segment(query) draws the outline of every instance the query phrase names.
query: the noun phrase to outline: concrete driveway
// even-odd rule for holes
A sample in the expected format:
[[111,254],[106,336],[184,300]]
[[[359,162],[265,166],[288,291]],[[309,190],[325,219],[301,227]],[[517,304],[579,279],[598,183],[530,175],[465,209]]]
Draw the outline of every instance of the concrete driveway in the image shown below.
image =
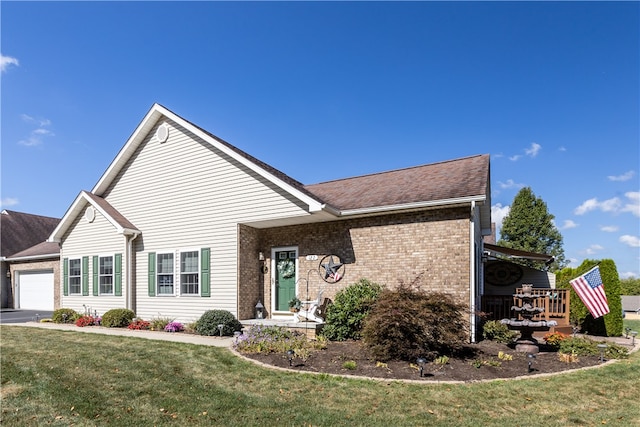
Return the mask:
[[27,322],[34,321],[45,318],[51,318],[53,314],[53,311],[30,310],[14,309],[2,309],[0,312],[0,324],[24,323]]

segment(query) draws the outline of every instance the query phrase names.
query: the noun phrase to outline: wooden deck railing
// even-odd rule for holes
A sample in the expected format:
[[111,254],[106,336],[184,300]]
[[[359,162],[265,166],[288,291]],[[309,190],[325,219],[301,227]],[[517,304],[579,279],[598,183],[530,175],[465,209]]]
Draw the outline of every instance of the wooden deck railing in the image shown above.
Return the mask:
[[[533,300],[535,307],[544,307],[544,312],[534,317],[533,320],[555,320],[559,326],[570,326],[569,313],[570,292],[566,289],[556,289],[534,288],[531,293],[535,296],[542,297]],[[512,312],[511,307],[515,305],[522,306],[522,300],[510,295],[484,295],[482,298],[482,311],[487,314],[489,320],[498,320],[508,318],[516,317],[516,313]],[[522,293],[522,288],[517,288],[515,293]]]

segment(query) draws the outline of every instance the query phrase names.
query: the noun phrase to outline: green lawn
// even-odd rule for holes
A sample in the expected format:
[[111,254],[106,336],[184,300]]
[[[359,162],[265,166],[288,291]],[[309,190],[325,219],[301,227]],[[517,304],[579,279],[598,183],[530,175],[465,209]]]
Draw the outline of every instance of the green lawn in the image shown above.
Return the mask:
[[602,368],[542,378],[469,384],[412,384],[350,379],[279,372],[260,367],[235,356],[227,349],[102,335],[10,326],[1,326],[0,331],[2,417],[0,424],[9,426],[72,425],[151,426],[155,425],[286,426],[413,426],[417,425],[470,426],[592,426],[606,424],[612,426],[640,425],[640,407],[638,400],[640,377],[640,356],[635,352],[630,358]]

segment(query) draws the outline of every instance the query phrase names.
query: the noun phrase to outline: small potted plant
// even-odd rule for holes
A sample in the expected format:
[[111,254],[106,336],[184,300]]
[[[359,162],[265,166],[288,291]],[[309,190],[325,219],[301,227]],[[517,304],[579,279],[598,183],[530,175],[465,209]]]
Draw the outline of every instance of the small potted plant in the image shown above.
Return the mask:
[[301,306],[302,305],[300,300],[296,297],[295,297],[288,302],[289,310],[291,312],[297,312],[300,310]]

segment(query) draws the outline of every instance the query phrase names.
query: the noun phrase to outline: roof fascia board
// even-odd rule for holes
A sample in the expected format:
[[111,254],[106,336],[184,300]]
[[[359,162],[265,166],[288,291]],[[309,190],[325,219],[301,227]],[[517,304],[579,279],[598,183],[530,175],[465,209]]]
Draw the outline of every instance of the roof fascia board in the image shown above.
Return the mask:
[[118,234],[131,235],[141,234],[139,230],[133,230],[123,227],[114,220],[102,207],[89,197],[88,197],[83,190],[74,201],[69,209],[56,228],[47,240],[49,242],[61,242],[61,237],[67,230],[73,218],[80,213],[82,207],[81,203],[83,202],[88,203],[104,216],[114,227]]
[[21,261],[39,260],[43,259],[54,258],[59,258],[61,254],[57,253],[53,253],[55,254],[46,254],[29,256],[17,257],[13,257],[5,258],[4,260],[8,262]]
[[154,104],[149,112],[138,126],[121,151],[120,151],[103,176],[93,189],[91,193],[100,195],[104,192],[112,180],[112,177],[119,172],[119,165],[124,161],[123,157],[129,156],[146,136],[149,129],[154,126],[161,116],[163,116],[179,124],[183,127],[251,170],[274,184],[304,203],[309,206],[309,212],[316,212],[323,209],[323,204],[301,192],[295,188],[266,171],[209,135],[200,129],[176,114],[158,104]]
[[397,211],[411,210],[443,206],[466,205],[472,202],[482,202],[486,199],[485,195],[480,195],[478,196],[471,196],[459,198],[438,200],[420,202],[385,206],[381,206],[366,208],[345,210],[340,212],[340,216],[345,216],[364,215]]

